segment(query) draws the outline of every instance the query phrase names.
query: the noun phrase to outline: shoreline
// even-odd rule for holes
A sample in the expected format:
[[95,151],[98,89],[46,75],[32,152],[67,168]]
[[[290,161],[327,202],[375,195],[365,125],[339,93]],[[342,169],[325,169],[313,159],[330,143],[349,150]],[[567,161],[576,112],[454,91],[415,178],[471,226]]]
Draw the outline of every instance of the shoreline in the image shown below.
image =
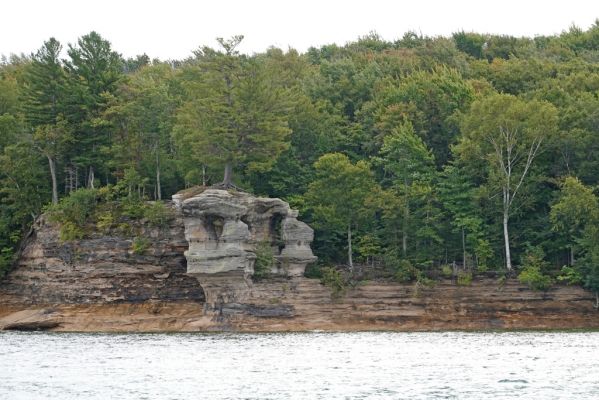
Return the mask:
[[313,279],[295,278],[254,284],[244,298],[231,303],[221,304],[215,309],[207,307],[205,303],[196,301],[149,301],[137,303],[94,303],[76,304],[52,303],[26,304],[0,297],[0,329],[19,330],[46,330],[56,332],[119,332],[123,333],[220,332],[259,333],[323,331],[321,332],[353,332],[376,331],[404,332],[489,331],[528,331],[599,330],[599,311],[593,308],[592,294],[576,287],[558,286],[546,292],[535,292],[512,280],[499,289],[494,281],[486,279],[474,281],[471,286],[456,286],[449,282],[442,282],[431,288],[389,283],[369,283],[350,290],[341,298],[332,300],[330,290]]

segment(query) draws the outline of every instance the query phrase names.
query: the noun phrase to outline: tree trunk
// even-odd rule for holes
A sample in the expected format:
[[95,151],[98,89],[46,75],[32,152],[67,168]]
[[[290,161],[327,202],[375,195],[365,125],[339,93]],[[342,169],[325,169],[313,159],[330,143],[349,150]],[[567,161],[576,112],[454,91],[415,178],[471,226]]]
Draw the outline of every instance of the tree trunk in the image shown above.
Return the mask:
[[55,166],[55,161],[51,156],[47,155],[47,159],[48,159],[51,176],[52,184],[52,201],[53,205],[58,203],[57,182]]
[[506,266],[509,272],[512,270],[511,255],[510,251],[509,236],[508,227],[509,217],[507,211],[504,211],[503,219],[503,223],[504,239],[505,244]]
[[95,180],[94,174],[94,170],[93,166],[90,166],[89,168],[88,183],[88,187],[92,189],[94,189],[94,178]]
[[574,247],[575,246],[570,246],[570,265],[573,266],[574,266],[575,262]]
[[461,232],[462,230],[462,238],[463,256],[463,268],[466,269],[467,267],[466,255],[465,238],[465,231],[463,227],[462,226]]
[[204,164],[202,167],[202,186],[204,186],[205,187],[207,183],[206,178],[206,167]]
[[157,154],[156,161],[156,198],[157,200],[161,200],[161,191],[160,172],[160,167],[158,155]]
[[348,259],[350,270],[354,271],[353,270],[353,265],[352,246],[352,241],[351,224],[348,224],[347,238],[348,242]]
[[[406,198],[406,204],[404,210],[404,218],[402,226],[402,250],[404,258],[407,256],[407,241],[408,237],[407,233],[407,229],[409,214],[408,200]],[[407,188],[407,183],[405,183],[405,187]]]
[[228,161],[225,166],[223,182],[222,181],[223,186],[227,187],[231,185],[232,183],[232,173],[233,175],[232,164]]

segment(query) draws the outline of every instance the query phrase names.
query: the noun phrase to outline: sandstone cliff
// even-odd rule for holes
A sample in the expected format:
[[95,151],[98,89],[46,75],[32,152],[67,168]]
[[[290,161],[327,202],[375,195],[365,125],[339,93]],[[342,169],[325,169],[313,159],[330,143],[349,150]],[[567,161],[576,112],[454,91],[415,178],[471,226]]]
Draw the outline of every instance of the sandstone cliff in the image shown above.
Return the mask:
[[176,214],[165,228],[153,228],[146,224],[139,224],[140,234],[148,239],[148,249],[138,254],[133,249],[134,238],[130,236],[104,236],[93,232],[89,238],[64,243],[60,241],[58,227],[48,223],[43,217],[36,222],[33,235],[28,241],[15,269],[0,283],[0,304],[38,304],[45,303],[68,304],[125,302],[134,303],[149,301],[173,301],[186,300],[204,302],[204,294],[197,280],[186,274],[186,262],[183,253],[187,248],[182,217]]
[[[297,213],[281,200],[257,198],[243,193],[208,190],[200,193],[183,193],[173,199],[174,216],[165,228],[154,228],[142,223],[135,229],[150,241],[148,248],[141,252],[134,252],[132,237],[93,233],[87,239],[64,243],[59,242],[57,228],[40,219],[17,267],[0,284],[0,329],[46,329],[68,331],[218,331],[369,330],[389,329],[396,330],[555,328],[599,328],[599,314],[593,307],[593,295],[577,287],[558,286],[546,292],[534,292],[512,280],[502,285],[491,279],[474,280],[471,286],[458,286],[449,281],[440,282],[431,288],[382,282],[365,282],[349,290],[340,298],[332,298],[330,290],[315,280],[302,277],[303,268],[315,259],[310,249],[312,230],[297,219]],[[268,243],[276,260],[272,265],[269,278],[257,282],[252,279],[258,243]]]

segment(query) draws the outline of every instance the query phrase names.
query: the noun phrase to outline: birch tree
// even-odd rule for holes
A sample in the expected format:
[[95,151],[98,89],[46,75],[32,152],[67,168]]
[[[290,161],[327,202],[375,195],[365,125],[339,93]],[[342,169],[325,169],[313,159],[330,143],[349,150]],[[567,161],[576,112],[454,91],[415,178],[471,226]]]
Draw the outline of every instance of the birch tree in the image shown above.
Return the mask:
[[508,271],[512,271],[512,258],[510,248],[509,224],[512,211],[527,180],[544,143],[557,132],[557,110],[549,103],[535,100],[527,101],[514,96],[503,94],[494,94],[474,102],[462,121],[463,137],[457,148],[457,153],[462,157],[480,163],[485,170],[487,182],[501,194],[501,210],[506,267]]

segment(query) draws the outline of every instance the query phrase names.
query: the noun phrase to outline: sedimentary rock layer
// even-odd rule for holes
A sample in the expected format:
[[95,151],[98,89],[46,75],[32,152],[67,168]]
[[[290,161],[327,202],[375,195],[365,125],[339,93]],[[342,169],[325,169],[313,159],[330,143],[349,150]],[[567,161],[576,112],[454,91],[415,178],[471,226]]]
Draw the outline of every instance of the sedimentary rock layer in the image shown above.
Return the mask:
[[386,283],[368,283],[349,290],[342,298],[332,299],[330,291],[316,280],[303,278],[277,279],[252,285],[250,298],[244,303],[227,303],[212,312],[205,313],[202,305],[191,301],[150,301],[135,303],[0,305],[0,328],[19,329],[49,329],[57,331],[106,331],[110,332],[157,331],[237,331],[242,332],[328,330],[390,330],[407,331],[456,329],[467,330],[510,329],[577,329],[599,328],[599,313],[593,307],[593,295],[579,288],[560,286],[545,292],[534,292],[514,281],[500,285],[493,279],[475,280],[471,286],[457,286],[449,281],[440,282],[432,288]]
[[134,238],[129,236],[103,236],[92,232],[90,238],[62,243],[59,238],[58,227],[47,223],[43,218],[37,221],[33,236],[29,239],[16,267],[0,284],[0,304],[57,304],[108,303],[120,302],[135,303],[147,301],[204,301],[204,294],[197,280],[186,274],[186,262],[183,253],[187,248],[183,230],[183,223],[180,217],[175,216],[165,228],[154,228],[140,223],[138,234],[147,239],[147,249],[137,253],[133,249]]

